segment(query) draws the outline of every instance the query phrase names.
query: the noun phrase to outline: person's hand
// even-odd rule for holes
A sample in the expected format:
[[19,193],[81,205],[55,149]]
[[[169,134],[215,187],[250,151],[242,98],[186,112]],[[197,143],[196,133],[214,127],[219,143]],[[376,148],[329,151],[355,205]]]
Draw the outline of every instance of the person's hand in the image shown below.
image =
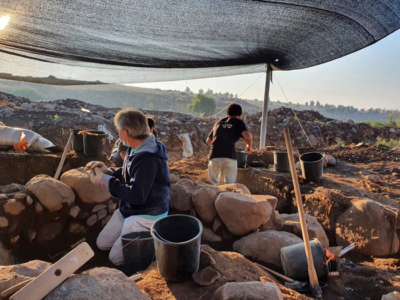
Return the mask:
[[84,171],[90,171],[90,172],[95,168],[99,168],[103,173],[108,174],[110,173],[107,167],[103,162],[99,161],[91,161],[93,162],[89,162],[85,167]]
[[250,145],[246,145],[246,149],[245,150],[248,155],[250,155],[251,154],[253,150],[251,146]]
[[102,178],[104,174],[100,168],[92,168],[90,172],[90,178],[93,184],[100,185],[101,183]]

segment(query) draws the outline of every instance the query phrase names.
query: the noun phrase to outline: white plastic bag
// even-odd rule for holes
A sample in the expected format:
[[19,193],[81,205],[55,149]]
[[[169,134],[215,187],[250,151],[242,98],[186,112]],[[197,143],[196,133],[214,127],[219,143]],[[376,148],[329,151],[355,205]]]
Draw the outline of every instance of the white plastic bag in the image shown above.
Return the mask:
[[1,126],[0,124],[0,145],[7,146],[12,146],[20,142],[20,138],[23,131],[25,135],[24,141],[25,140],[28,144],[27,148],[28,147],[29,147],[37,140],[41,137],[40,135],[30,130],[19,128],[14,128],[6,126]]
[[49,151],[45,148],[54,147],[54,144],[50,141],[44,138],[41,137],[35,141],[29,148],[35,151],[45,153]]
[[182,143],[183,149],[183,157],[191,157],[193,154],[193,148],[191,143],[190,138],[188,133],[183,133],[185,134],[179,134],[178,137]]

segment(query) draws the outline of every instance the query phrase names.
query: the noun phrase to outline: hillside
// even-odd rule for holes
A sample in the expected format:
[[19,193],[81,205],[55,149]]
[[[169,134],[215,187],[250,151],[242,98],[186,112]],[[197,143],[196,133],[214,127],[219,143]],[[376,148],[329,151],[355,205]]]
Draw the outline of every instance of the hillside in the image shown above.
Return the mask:
[[[50,101],[62,99],[78,99],[92,104],[101,105],[109,108],[122,107],[133,107],[147,110],[166,111],[186,113],[190,113],[187,109],[187,105],[191,103],[192,99],[197,95],[191,92],[142,88],[120,85],[104,85],[100,84],[92,85],[58,86],[15,81],[0,79],[0,90],[10,94],[28,98],[34,101]],[[377,120],[384,121],[389,117],[390,111],[373,112],[362,111],[354,112],[332,111],[322,107],[293,104],[295,110],[312,110],[317,111],[329,118],[345,121],[347,118],[357,122],[368,120]],[[240,99],[235,102],[242,106],[244,111],[251,113],[261,112],[264,102],[244,99]],[[211,96],[216,97],[217,111],[223,110],[234,99],[234,95],[227,93],[215,93]],[[276,109],[283,106],[289,107],[288,103],[277,102],[271,101],[269,105],[269,109]],[[217,116],[222,117],[225,113],[224,111]]]

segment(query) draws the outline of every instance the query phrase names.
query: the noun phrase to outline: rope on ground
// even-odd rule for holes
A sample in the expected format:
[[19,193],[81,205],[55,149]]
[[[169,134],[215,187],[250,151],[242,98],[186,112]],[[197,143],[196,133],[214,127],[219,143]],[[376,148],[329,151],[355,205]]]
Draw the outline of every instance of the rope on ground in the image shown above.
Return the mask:
[[215,114],[207,118],[212,118],[216,116],[228,108],[229,106],[230,105],[235,102],[246,92],[265,74],[267,73],[262,73],[248,88],[232,101],[225,107],[221,110]]

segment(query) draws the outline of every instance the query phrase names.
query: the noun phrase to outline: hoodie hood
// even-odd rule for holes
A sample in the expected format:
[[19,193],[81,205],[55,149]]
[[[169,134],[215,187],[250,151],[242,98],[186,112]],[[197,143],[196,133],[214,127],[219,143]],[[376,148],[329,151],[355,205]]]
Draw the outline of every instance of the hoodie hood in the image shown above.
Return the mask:
[[133,154],[134,156],[138,156],[142,155],[146,153],[151,153],[156,155],[157,156],[166,160],[168,160],[168,155],[165,147],[161,142],[157,140],[153,134],[151,134],[142,142]]

